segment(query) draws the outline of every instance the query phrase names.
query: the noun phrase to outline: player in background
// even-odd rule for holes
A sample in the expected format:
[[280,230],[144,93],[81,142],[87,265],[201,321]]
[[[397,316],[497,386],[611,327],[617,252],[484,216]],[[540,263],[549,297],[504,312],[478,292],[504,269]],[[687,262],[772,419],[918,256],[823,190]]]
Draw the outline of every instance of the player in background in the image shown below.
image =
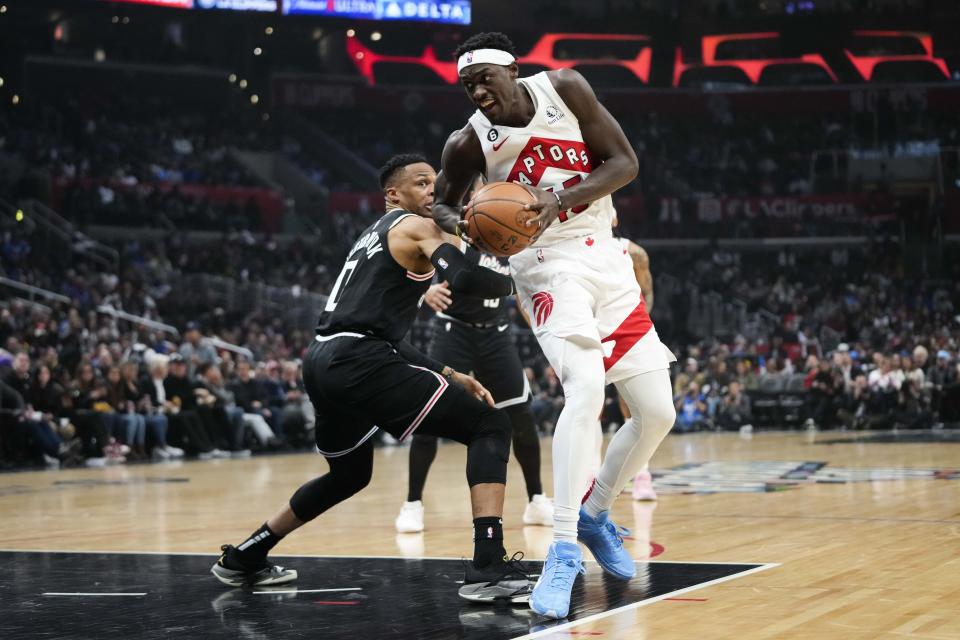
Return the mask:
[[[477,110],[464,128],[453,133],[444,147],[433,215],[444,231],[465,233],[460,202],[478,172],[491,181],[508,181],[526,185],[535,197],[527,223],[534,236],[533,246],[509,258],[518,295],[543,352],[561,379],[566,399],[553,439],[554,495],[554,539],[529,604],[539,614],[560,619],[569,613],[570,596],[576,577],[584,571],[578,539],[586,545],[606,572],[621,579],[632,579],[637,569],[608,513],[625,482],[646,465],[676,419],[668,366],[674,356],[661,344],[646,309],[629,260],[610,230],[615,214],[610,194],[636,178],[639,162],[618,123],[599,102],[589,84],[574,70],[561,68],[520,79],[513,44],[501,33],[483,33],[468,38],[455,52],[461,84]],[[590,454],[608,383],[615,383],[633,415],[612,438],[592,491],[581,507],[581,497],[589,476]]]
[[[640,288],[642,297],[646,306],[648,313],[652,313],[654,302],[654,283],[650,265],[649,255],[642,247],[629,239],[622,236],[618,238],[626,254],[631,258],[634,275]],[[649,470],[649,462],[634,477],[632,485],[632,499],[640,501],[656,501],[657,497],[652,481],[652,476]],[[621,395],[619,399],[619,407],[625,421],[631,418],[630,409]],[[619,221],[615,216],[613,227],[617,229]]]
[[[433,328],[433,335],[428,355],[460,371],[472,373],[492,394],[496,407],[507,414],[511,422],[513,451],[524,476],[528,498],[523,517],[524,524],[550,526],[553,522],[553,503],[544,495],[540,475],[540,444],[531,408],[532,401],[529,385],[512,336],[505,300],[501,298],[480,298],[453,294],[446,281],[431,285],[424,300],[437,314]],[[398,533],[421,532],[424,528],[424,510],[422,495],[427,476],[438,449],[438,440],[434,436],[413,434],[409,456],[408,496],[395,522]],[[462,250],[468,262],[509,275],[507,259],[481,253],[456,236],[449,236],[445,239]],[[484,184],[479,178],[473,186],[473,192]]]
[[459,590],[460,597],[475,602],[525,602],[530,596],[530,582],[518,561],[507,557],[503,546],[502,511],[511,426],[504,412],[494,409],[491,395],[477,380],[425,355],[403,340],[410,330],[430,282],[437,273],[458,294],[497,298],[513,293],[511,278],[469,263],[459,249],[450,244],[430,217],[435,171],[421,156],[405,155],[392,157],[379,174],[388,212],[358,236],[333,287],[304,360],[304,384],[316,410],[316,445],[329,464],[329,472],[301,486],[281,510],[237,546],[223,545],[221,557],[211,570],[218,580],[232,586],[261,586],[281,584],[297,579],[297,572],[267,562],[267,553],[288,534],[363,489],[371,480],[374,456],[373,435],[381,428],[401,441],[415,431],[451,439],[468,445],[466,472],[470,489],[474,529],[474,557],[465,564],[464,584]]

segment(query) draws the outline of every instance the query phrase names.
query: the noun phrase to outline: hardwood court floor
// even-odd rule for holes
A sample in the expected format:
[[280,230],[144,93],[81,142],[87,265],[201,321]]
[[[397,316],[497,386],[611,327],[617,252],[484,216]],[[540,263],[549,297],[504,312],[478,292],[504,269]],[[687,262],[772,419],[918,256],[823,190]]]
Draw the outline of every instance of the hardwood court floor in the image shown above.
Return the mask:
[[[822,639],[915,638],[960,639],[960,478],[960,442],[882,443],[851,441],[853,434],[757,433],[749,440],[734,434],[671,435],[651,464],[661,483],[669,482],[657,504],[635,503],[624,493],[614,506],[614,520],[634,530],[630,544],[636,558],[648,557],[651,538],[662,562],[775,563],[779,566],[600,618],[543,633],[550,638],[799,638]],[[222,542],[237,542],[285,501],[296,486],[326,469],[319,456],[306,454],[248,459],[0,475],[0,548],[18,550],[87,550],[216,553]],[[425,495],[427,532],[397,536],[392,523],[405,494],[407,448],[378,449],[373,482],[364,492],[283,541],[277,553],[360,556],[461,556],[471,552],[468,493],[463,476],[464,448],[444,444],[433,467]],[[506,547],[542,559],[551,536],[547,528],[520,525],[525,496],[520,470],[512,460],[505,518]],[[543,443],[545,483],[549,486],[549,441]]]

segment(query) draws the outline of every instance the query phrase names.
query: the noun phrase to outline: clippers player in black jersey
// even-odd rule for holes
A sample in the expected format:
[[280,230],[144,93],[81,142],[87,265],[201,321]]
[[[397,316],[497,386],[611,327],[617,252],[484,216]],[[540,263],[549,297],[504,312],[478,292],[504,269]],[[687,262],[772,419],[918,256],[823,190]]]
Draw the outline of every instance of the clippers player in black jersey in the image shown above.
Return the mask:
[[[514,454],[521,467],[529,499],[523,515],[523,524],[549,526],[553,524],[553,504],[543,493],[540,472],[540,444],[532,412],[530,388],[512,336],[505,301],[500,298],[483,298],[452,294],[447,281],[431,285],[424,300],[436,313],[429,355],[459,371],[470,372],[492,393],[496,408],[503,409],[510,418]],[[424,528],[424,510],[422,495],[427,476],[438,449],[437,437],[417,433],[412,437],[409,458],[408,496],[395,522],[398,533],[421,532]],[[504,275],[510,275],[507,259],[481,253],[457,237],[449,236],[449,242],[459,246],[470,263],[492,269]],[[478,178],[474,185],[474,191],[483,185],[482,178]]]
[[444,241],[446,237],[431,217],[435,171],[421,156],[405,155],[392,158],[380,172],[388,212],[362,233],[350,251],[319,319],[316,338],[310,345],[304,360],[304,384],[316,409],[316,445],[329,464],[329,472],[301,486],[282,509],[238,546],[226,545],[212,572],[220,581],[232,586],[261,586],[287,583],[297,578],[296,571],[270,564],[266,554],[286,535],[363,489],[371,479],[374,454],[372,435],[380,428],[402,441],[415,431],[458,441],[468,446],[466,472],[471,495],[475,550],[458,595],[473,602],[527,602],[532,586],[519,562],[507,556],[503,546],[502,511],[511,426],[505,413],[494,408],[491,394],[473,378],[423,354],[404,341],[435,272],[459,294],[497,299],[514,291],[511,278],[469,263],[459,249]]

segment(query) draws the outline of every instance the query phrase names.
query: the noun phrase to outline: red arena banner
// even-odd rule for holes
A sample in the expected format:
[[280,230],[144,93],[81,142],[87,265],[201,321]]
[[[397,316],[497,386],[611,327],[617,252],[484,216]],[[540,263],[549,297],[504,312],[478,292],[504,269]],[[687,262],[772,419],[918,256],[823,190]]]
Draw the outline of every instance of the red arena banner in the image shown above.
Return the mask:
[[[649,81],[652,54],[651,39],[648,35],[634,34],[549,33],[542,36],[527,54],[516,59],[519,64],[531,64],[553,69],[579,67],[591,65],[619,66],[628,70],[645,83]],[[419,65],[428,68],[449,84],[456,84],[458,77],[454,60],[439,60],[432,46],[427,45],[420,56],[403,56],[380,54],[365,46],[355,37],[348,37],[346,44],[349,57],[370,85],[376,84],[374,66],[379,63],[399,63]],[[638,51],[635,57],[626,59],[604,57],[592,58],[559,58],[555,51],[557,44],[565,41],[628,42],[637,42]]]
[[805,54],[798,57],[786,58],[750,58],[722,59],[717,56],[718,47],[726,43],[740,41],[780,40],[781,35],[775,32],[763,32],[704,36],[701,41],[703,63],[684,64],[681,48],[676,48],[673,82],[673,86],[679,86],[683,73],[689,69],[717,67],[734,67],[743,71],[753,84],[758,84],[762,73],[768,67],[784,64],[809,64],[822,68],[836,84],[838,78],[820,54]]
[[905,38],[917,42],[925,53],[921,54],[897,55],[858,55],[848,49],[844,49],[844,53],[865,81],[871,81],[875,69],[879,64],[889,62],[924,62],[934,65],[949,80],[950,73],[944,59],[934,57],[933,52],[934,48],[932,36],[928,33],[904,31],[880,31],[862,30],[853,32],[854,37],[859,39],[888,40],[893,41]]

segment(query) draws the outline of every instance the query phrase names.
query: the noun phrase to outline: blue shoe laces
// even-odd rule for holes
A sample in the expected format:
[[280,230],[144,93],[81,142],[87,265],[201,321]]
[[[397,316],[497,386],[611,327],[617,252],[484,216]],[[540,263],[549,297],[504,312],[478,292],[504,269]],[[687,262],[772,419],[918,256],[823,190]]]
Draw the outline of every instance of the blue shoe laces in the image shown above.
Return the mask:
[[553,567],[553,574],[550,579],[550,583],[551,587],[559,587],[572,582],[576,578],[576,574],[581,574],[585,573],[585,569],[581,560],[567,559],[562,559],[555,556],[555,563]]

